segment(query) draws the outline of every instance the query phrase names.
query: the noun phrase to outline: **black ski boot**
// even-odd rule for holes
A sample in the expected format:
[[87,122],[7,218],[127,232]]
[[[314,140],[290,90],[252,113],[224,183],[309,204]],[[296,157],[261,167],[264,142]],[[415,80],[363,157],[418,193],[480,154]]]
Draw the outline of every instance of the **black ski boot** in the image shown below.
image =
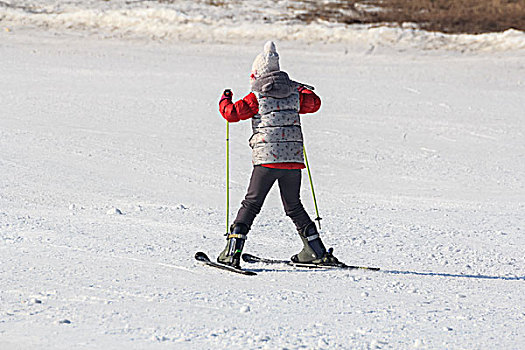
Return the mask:
[[236,268],[240,268],[240,262],[242,251],[246,238],[246,234],[248,233],[249,229],[247,225],[241,223],[237,223],[232,225],[230,229],[231,233],[227,235],[227,244],[224,250],[222,251],[217,259],[217,262],[235,267]]
[[312,222],[302,229],[298,231],[304,246],[301,252],[291,257],[291,261],[297,263],[304,263],[332,265],[338,264],[340,262],[332,255],[333,249],[331,248],[327,251],[323,243],[320,238],[319,234],[315,225],[316,224]]

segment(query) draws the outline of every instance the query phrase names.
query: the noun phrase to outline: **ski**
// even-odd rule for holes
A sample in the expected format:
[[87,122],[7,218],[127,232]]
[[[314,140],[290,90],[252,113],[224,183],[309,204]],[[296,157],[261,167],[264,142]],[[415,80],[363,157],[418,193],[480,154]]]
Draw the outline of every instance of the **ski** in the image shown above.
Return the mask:
[[200,262],[201,262],[206,265],[228,271],[240,274],[251,276],[257,275],[257,273],[252,271],[242,269],[212,261],[209,258],[204,252],[197,252],[195,255],[195,259]]
[[375,271],[379,271],[381,269],[376,267],[363,266],[347,265],[343,263],[334,264],[328,265],[323,265],[308,263],[296,263],[290,260],[284,260],[276,259],[264,258],[249,254],[244,253],[242,256],[243,261],[250,263],[276,264],[286,265],[296,267],[316,268],[321,269],[358,269]]

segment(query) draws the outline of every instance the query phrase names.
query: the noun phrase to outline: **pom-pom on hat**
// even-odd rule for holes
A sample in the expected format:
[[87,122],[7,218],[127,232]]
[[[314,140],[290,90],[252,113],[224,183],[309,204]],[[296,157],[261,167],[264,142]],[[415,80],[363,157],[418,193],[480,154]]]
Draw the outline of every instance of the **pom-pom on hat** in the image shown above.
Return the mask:
[[263,52],[257,55],[252,65],[251,76],[252,79],[255,79],[263,75],[276,71],[280,71],[279,60],[279,54],[277,53],[275,43],[272,41],[267,41],[264,46]]

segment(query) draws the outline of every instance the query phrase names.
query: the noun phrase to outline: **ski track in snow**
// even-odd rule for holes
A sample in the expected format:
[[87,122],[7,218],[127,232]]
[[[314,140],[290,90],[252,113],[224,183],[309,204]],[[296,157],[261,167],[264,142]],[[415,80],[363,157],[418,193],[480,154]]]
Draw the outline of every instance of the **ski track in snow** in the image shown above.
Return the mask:
[[[322,218],[324,240],[345,263],[382,267],[382,271],[314,271],[254,264],[245,266],[259,273],[256,277],[239,276],[202,266],[192,259],[198,249],[214,257],[223,248],[225,227],[224,188],[225,125],[217,111],[217,101],[224,87],[233,88],[236,100],[248,92],[249,68],[261,45],[168,44],[108,40],[102,41],[71,34],[55,35],[31,31],[0,34],[2,90],[0,96],[0,281],[0,348],[176,348],[325,349],[414,348],[520,348],[525,342],[524,183],[524,58],[522,52],[467,55],[439,51],[431,53],[386,51],[369,55],[338,45],[312,44],[306,52],[300,43],[277,42],[282,67],[295,79],[314,85],[324,102],[319,114],[303,117],[303,128]],[[273,189],[248,238],[246,252],[283,259],[297,252],[301,244]],[[250,175],[249,123],[231,125],[231,216],[238,208]],[[307,210],[314,212],[306,175],[302,195]]]

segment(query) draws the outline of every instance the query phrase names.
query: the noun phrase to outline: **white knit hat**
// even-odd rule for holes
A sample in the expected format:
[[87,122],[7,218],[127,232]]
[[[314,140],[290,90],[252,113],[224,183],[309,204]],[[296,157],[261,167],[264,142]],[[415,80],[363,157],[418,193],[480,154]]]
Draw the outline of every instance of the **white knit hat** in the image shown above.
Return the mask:
[[257,55],[253,63],[251,72],[253,78],[257,78],[268,73],[280,70],[279,61],[279,56],[276,50],[275,42],[271,41],[267,41],[264,46],[263,52]]

